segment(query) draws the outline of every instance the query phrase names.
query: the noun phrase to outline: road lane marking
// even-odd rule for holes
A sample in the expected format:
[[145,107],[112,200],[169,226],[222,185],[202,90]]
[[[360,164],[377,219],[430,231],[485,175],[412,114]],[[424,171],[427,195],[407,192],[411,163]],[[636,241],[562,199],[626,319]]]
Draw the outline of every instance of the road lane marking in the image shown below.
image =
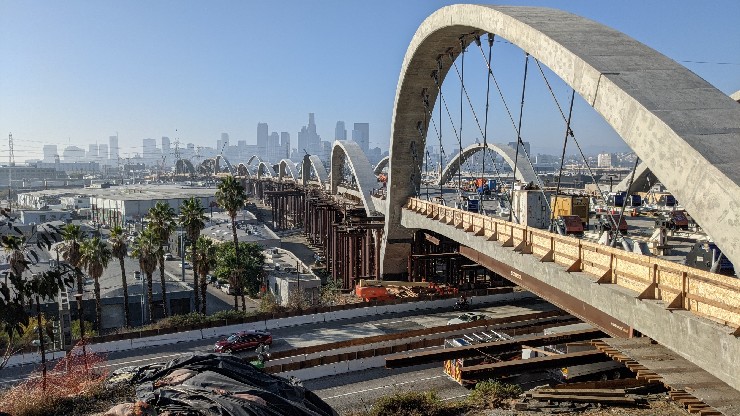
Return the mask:
[[413,383],[427,381],[436,379],[446,377],[446,375],[441,375],[437,376],[431,377],[409,381],[402,382],[371,388],[356,391],[323,398],[324,400],[328,400],[342,397],[351,396],[349,395],[364,393],[377,390],[394,387],[400,386]]

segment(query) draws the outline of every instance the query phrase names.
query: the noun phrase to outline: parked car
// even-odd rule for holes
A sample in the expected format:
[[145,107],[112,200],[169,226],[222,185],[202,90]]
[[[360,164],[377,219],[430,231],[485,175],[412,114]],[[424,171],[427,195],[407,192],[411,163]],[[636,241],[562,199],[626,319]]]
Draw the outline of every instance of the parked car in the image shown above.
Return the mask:
[[272,341],[272,337],[270,332],[257,330],[251,330],[232,334],[232,335],[225,339],[215,342],[214,351],[218,353],[228,353],[255,348],[262,344],[267,345],[271,345]]
[[184,262],[183,268],[184,267],[186,269],[192,269],[192,265],[188,262]]
[[488,319],[488,316],[482,313],[476,312],[467,312],[459,316],[448,321],[447,325],[452,325],[459,324],[481,320]]
[[164,256],[164,260],[169,261],[174,260],[174,256],[170,253],[165,253]]

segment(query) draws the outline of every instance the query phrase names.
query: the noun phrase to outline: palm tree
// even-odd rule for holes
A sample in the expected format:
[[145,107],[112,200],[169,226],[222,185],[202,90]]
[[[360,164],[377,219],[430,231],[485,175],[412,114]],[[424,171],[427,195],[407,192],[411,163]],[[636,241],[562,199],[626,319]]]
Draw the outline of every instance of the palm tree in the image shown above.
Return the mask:
[[123,289],[124,305],[125,323],[126,327],[131,327],[127,280],[125,265],[125,259],[128,249],[126,241],[124,237],[123,230],[120,226],[116,226],[111,229],[109,241],[111,245],[111,250],[112,256],[118,259],[121,271],[122,285]]
[[102,309],[100,288],[100,284],[99,280],[110,261],[112,257],[111,250],[106,243],[96,236],[95,238],[85,240],[80,247],[81,256],[80,257],[80,264],[94,280],[94,291],[96,306],[96,327],[99,332],[102,328]]
[[81,338],[84,340],[85,329],[83,311],[83,297],[84,291],[82,271],[79,269],[81,260],[81,254],[80,250],[81,244],[85,237],[79,225],[68,224],[61,228],[61,234],[64,241],[59,251],[63,259],[71,266],[75,269],[75,275],[77,286],[77,306],[80,324],[80,330]]
[[194,246],[193,257],[194,271],[197,266],[197,271],[201,278],[201,291],[200,291],[202,298],[201,306],[203,314],[206,314],[206,306],[207,282],[205,277],[210,273],[211,269],[215,264],[215,249],[212,240],[202,236],[197,239],[196,243]]
[[[206,218],[204,214],[205,210],[202,206],[200,200],[192,197],[181,205],[179,222],[185,231],[191,246],[191,260],[193,264],[194,285],[195,309],[197,313],[201,310],[200,303],[200,288],[206,289],[206,286],[201,284],[198,277],[200,275],[205,282],[205,275],[199,273],[198,262],[198,257],[196,254],[196,243],[199,238],[201,230],[205,227]],[[205,315],[205,293],[203,296],[203,312]]]
[[175,213],[171,206],[165,202],[157,202],[154,207],[149,210],[147,217],[150,220],[148,226],[152,231],[154,235],[158,240],[158,249],[156,253],[158,257],[160,272],[160,276],[162,291],[162,299],[164,307],[164,317],[169,316],[169,309],[166,294],[165,267],[164,252],[164,245],[168,244],[170,235],[174,232],[176,224],[175,221]]
[[139,260],[140,270],[145,274],[147,281],[147,297],[148,299],[147,308],[149,319],[152,319],[153,299],[153,287],[152,275],[157,266],[157,253],[159,249],[159,240],[149,228],[145,228],[139,235],[134,242],[134,247],[131,255]]
[[[246,192],[243,186],[232,176],[226,176],[221,182],[215,195],[218,203],[222,208],[226,210],[231,219],[232,231],[235,252],[237,260],[239,258],[236,222],[236,216],[239,210],[242,209],[246,200]],[[238,297],[242,291],[238,276],[235,280],[237,283],[234,293],[234,299],[235,309],[238,310]],[[239,270],[233,271],[238,274]],[[242,308],[245,309],[245,304]]]

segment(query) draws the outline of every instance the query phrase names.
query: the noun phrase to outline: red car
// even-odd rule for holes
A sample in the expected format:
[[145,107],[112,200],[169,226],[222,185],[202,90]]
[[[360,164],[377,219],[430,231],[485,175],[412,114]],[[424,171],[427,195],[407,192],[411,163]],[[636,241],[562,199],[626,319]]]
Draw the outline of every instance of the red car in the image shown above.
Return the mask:
[[257,330],[250,330],[233,334],[226,339],[217,342],[214,347],[214,351],[218,353],[229,353],[257,347],[261,344],[270,345],[272,342],[272,337],[270,332]]

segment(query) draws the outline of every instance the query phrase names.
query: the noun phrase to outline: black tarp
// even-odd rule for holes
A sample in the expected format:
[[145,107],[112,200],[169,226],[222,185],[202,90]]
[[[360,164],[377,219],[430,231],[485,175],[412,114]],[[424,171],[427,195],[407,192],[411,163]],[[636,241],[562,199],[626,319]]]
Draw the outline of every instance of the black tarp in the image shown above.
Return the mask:
[[144,401],[155,408],[159,414],[168,411],[181,415],[253,416],[337,416],[336,412],[327,404],[312,392],[286,379],[265,373],[237,357],[224,354],[185,355],[164,364],[156,364],[117,371],[119,378],[122,372],[128,372],[131,377],[127,377],[136,387],[136,395],[139,400]]

